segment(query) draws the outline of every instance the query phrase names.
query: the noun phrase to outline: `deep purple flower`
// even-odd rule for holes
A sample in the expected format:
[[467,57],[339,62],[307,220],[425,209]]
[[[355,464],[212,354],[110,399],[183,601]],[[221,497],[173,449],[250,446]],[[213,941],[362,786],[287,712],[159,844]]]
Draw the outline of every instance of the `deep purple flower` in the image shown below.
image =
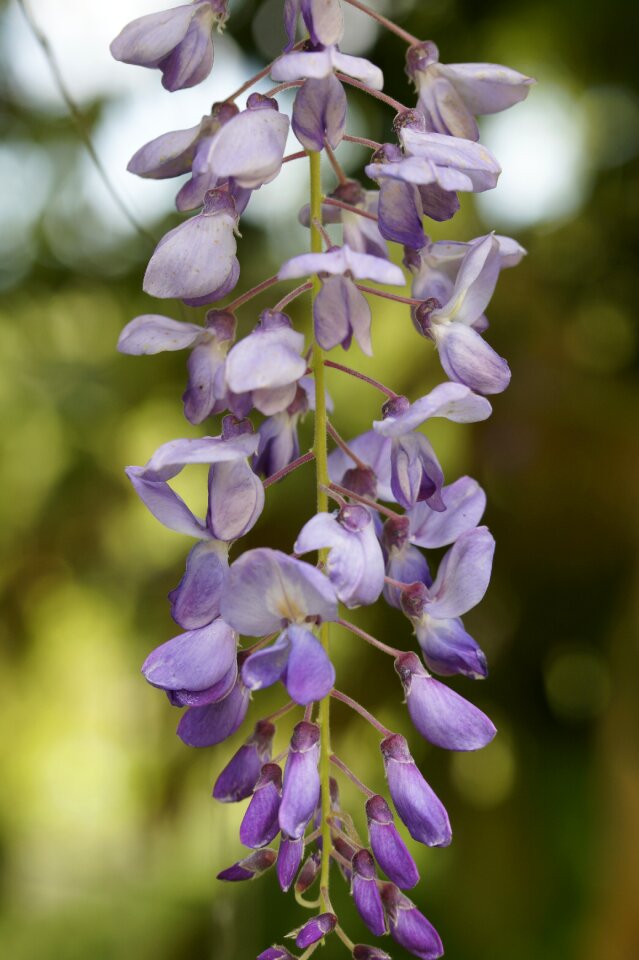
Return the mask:
[[[300,452],[298,433],[298,424],[308,411],[315,409],[315,385],[312,377],[304,376],[298,382],[294,400],[283,412],[266,418],[260,425],[258,430],[259,442],[258,450],[253,462],[253,468],[256,473],[268,477],[285,467],[299,456]],[[326,395],[327,410],[332,410],[331,398]]]
[[292,839],[298,839],[303,836],[305,830],[314,813],[320,794],[320,783],[318,770],[320,733],[318,725],[302,720],[294,729],[284,775],[281,805],[279,811],[279,823],[283,832]]
[[173,229],[160,240],[149,262],[145,275],[143,289],[153,296],[160,298],[178,298],[194,305],[209,303],[222,298],[235,286],[239,277],[239,263],[237,259],[235,233],[238,217],[234,201],[227,191],[216,189],[207,192],[202,212]]
[[255,786],[253,795],[244,815],[239,832],[240,841],[246,846],[253,848],[258,848],[266,846],[277,836],[280,831],[278,816],[281,798],[282,780],[282,773],[279,765],[272,763],[266,763],[262,768],[259,778]]
[[333,149],[337,148],[343,137],[346,130],[347,98],[342,85],[335,75],[331,74],[323,78],[308,78],[298,90],[293,106],[292,117],[292,128],[297,138],[305,149],[313,151],[323,150],[325,142]]
[[352,859],[352,877],[351,890],[356,907],[362,919],[372,933],[378,936],[383,936],[386,932],[386,924],[383,905],[377,884],[377,876],[374,858],[367,849],[360,849]]
[[321,850],[315,850],[306,860],[299,874],[295,883],[295,891],[300,894],[305,893],[313,884],[320,872],[321,866]]
[[494,738],[497,729],[484,713],[457,693],[434,678],[425,670],[416,654],[409,651],[396,659],[395,668],[403,685],[409,714],[417,730],[430,742],[446,749],[465,751],[480,749]]
[[228,695],[223,699],[205,706],[195,706],[188,709],[181,719],[177,729],[178,736],[189,746],[198,747],[212,746],[222,742],[230,736],[241,726],[247,713],[249,702],[249,692],[239,678]]
[[291,954],[284,948],[278,945],[275,945],[268,948],[257,957],[257,960],[295,960]]
[[380,435],[392,438],[391,455],[391,486],[395,499],[409,510],[417,501],[426,501],[431,508],[441,511],[445,509],[441,496],[443,481],[443,472],[431,445],[421,433],[415,432],[415,428],[433,417],[444,417],[455,422],[476,422],[489,416],[492,408],[485,398],[474,395],[469,389],[460,384],[447,382],[439,385],[411,406],[405,397],[396,397],[387,402],[383,407],[384,419],[373,423],[374,428]]
[[284,313],[264,310],[253,332],[233,346],[228,355],[225,368],[226,381],[233,392],[239,394],[251,392],[253,406],[267,416],[282,412],[295,400],[298,382],[306,370],[306,361],[301,355],[304,348],[304,335],[294,330],[290,318]]
[[413,903],[392,884],[386,884],[382,889],[382,897],[386,911],[391,935],[396,942],[421,960],[435,960],[443,955],[443,946],[440,938],[433,926],[417,909]]
[[507,362],[488,345],[474,326],[482,318],[496,285],[501,265],[500,246],[496,237],[486,236],[471,244],[460,266],[450,298],[443,306],[437,301],[427,301],[416,309],[415,318],[418,328],[436,343],[443,368],[451,379],[464,384],[481,393],[490,394],[502,392],[510,381],[510,372]]
[[366,801],[366,811],[370,844],[377,862],[388,878],[403,889],[409,889],[415,886],[419,880],[419,873],[415,863],[396,827],[389,807],[385,799],[380,795],[374,795]]
[[389,954],[377,947],[373,947],[365,945],[359,944],[354,947],[352,955],[353,960],[392,960]]
[[382,71],[367,59],[341,53],[335,44],[309,50],[288,52],[276,60],[271,70],[271,77],[278,82],[312,78],[317,79],[325,78],[338,71],[361,81],[373,88],[381,90],[384,82]]
[[249,856],[230,867],[224,870],[217,875],[217,879],[226,881],[235,882],[247,880],[251,880],[259,876],[271,867],[275,863],[276,857],[275,851],[268,849],[263,849],[250,854]]
[[382,741],[381,747],[390,793],[397,812],[413,839],[431,846],[447,846],[452,841],[452,832],[446,810],[418,769],[409,751],[406,739],[398,734],[393,734]]
[[223,23],[227,16],[227,0],[202,0],[138,18],[127,25],[110,45],[111,53],[115,59],[123,62],[162,70],[162,85],[170,91],[192,87],[203,81],[211,71],[214,55],[211,33],[216,21]]
[[213,797],[220,802],[238,802],[250,796],[259,777],[262,765],[270,761],[273,738],[275,734],[275,726],[268,721],[258,721],[252,734],[234,755],[217,778],[213,791]]
[[301,862],[304,852],[305,844],[303,835],[296,839],[289,837],[284,833],[282,833],[279,846],[277,858],[277,865],[276,869],[279,883],[282,891],[287,892],[293,883]]
[[330,548],[325,570],[336,589],[338,598],[348,607],[373,604],[382,592],[384,581],[384,560],[369,509],[360,505],[348,504],[335,514],[319,513],[306,523],[295,542],[294,549],[297,555],[324,548]]
[[439,62],[439,50],[431,40],[408,48],[406,57],[408,74],[414,82],[419,93],[418,108],[424,115],[428,129],[443,134],[475,140],[479,140],[479,131],[474,116],[499,112],[525,99],[534,80],[512,69],[500,65],[487,63],[443,64]]
[[333,931],[337,923],[337,917],[331,913],[324,913],[318,915],[305,923],[302,927],[288,936],[296,936],[295,943],[298,948],[304,949],[322,939]]

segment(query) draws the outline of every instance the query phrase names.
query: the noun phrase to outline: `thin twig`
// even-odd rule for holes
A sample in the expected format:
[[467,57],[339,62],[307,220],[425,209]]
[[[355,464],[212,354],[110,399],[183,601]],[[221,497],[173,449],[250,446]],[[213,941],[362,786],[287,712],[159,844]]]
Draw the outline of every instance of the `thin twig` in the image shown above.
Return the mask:
[[347,497],[360,503],[395,520],[400,514],[382,505],[371,499],[356,493],[351,490],[336,483],[331,483],[329,489],[331,493],[335,492],[343,497]]
[[324,147],[327,157],[337,177],[340,184],[345,184],[349,181],[344,170],[335,155],[329,144],[325,142]]
[[249,301],[279,281],[279,275],[273,275],[242,294],[235,299],[224,308],[227,312],[233,312],[245,303]]
[[403,304],[414,306],[420,305],[424,301],[418,299],[405,297],[378,289],[369,287],[366,285],[357,283],[356,286],[361,292],[373,295],[385,299],[394,301]]
[[[226,102],[233,102],[247,90],[269,74],[273,66],[275,61],[271,62],[246,81],[232,94],[226,98]],[[307,41],[303,40],[295,44],[290,51],[301,49]]]
[[365,146],[375,151],[381,147],[381,144],[368,138],[350,135],[344,135],[343,139],[348,142],[349,142]]
[[358,789],[368,797],[375,796],[374,792],[370,790],[342,760],[334,754],[332,754],[330,759],[332,764],[342,771],[355,785]]
[[293,80],[291,81],[286,81],[279,84],[267,91],[264,95],[268,97],[272,97],[281,92],[287,89],[298,87],[302,85],[304,81],[302,80]]
[[298,458],[263,481],[263,486],[266,488],[277,482],[288,474],[304,464],[314,459],[315,455],[313,451],[309,451]]
[[390,398],[395,398],[397,394],[376,380],[362,373],[344,365],[330,360],[324,360],[324,365],[330,368],[338,370],[365,382],[374,387],[385,395]]
[[341,82],[354,87],[377,99],[391,107],[398,113],[403,113],[407,112],[407,107],[395,99],[384,93],[371,87],[366,84],[339,72],[336,72],[336,76]]
[[18,4],[35,39],[41,48],[48,63],[59,92],[72,118],[76,124],[81,139],[91,159],[98,174],[112,199],[125,217],[138,234],[153,245],[157,243],[156,238],[136,218],[117,191],[99,157],[90,135],[85,126],[85,119],[80,109],[75,102],[68,88],[60,67],[49,41],[35,20],[26,0],[18,0]]
[[327,429],[329,434],[336,444],[360,469],[369,470],[371,467],[358,457],[347,444],[330,421],[327,421]]
[[311,290],[313,286],[313,281],[306,281],[284,296],[273,308],[274,311],[281,311],[291,302],[305,292]]
[[381,25],[398,36],[411,46],[419,44],[420,40],[391,21],[378,12],[373,10],[358,0],[345,0],[345,2],[366,14],[376,21]]
[[330,694],[331,697],[347,705],[373,726],[385,737],[391,736],[392,732],[387,728],[378,720],[364,707],[356,701],[347,695],[339,691],[334,688]]
[[294,160],[305,158],[307,157],[307,151],[303,150],[291,154],[284,157],[282,161],[282,164],[290,162]]
[[358,207],[330,197],[328,197],[323,200],[323,204],[336,207],[352,213],[357,214],[363,217],[378,222],[378,215],[371,213]]
[[391,647],[364,631],[355,625],[342,619],[338,619],[336,622],[345,629],[369,643],[383,652],[394,657],[401,656],[404,651]]
[[325,244],[327,248],[333,247],[333,242],[322,223],[318,220],[314,218],[312,221],[312,225],[319,231]]

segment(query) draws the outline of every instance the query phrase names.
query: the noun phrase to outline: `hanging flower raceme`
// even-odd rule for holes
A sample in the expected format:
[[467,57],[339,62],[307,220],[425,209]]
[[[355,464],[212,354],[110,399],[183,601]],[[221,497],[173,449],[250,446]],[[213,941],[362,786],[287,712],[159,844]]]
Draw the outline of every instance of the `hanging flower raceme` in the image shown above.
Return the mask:
[[[216,746],[239,731],[262,688],[283,684],[288,700],[242,733],[213,785],[213,798],[224,803],[246,801],[238,832],[246,852],[217,876],[228,883],[252,880],[274,867],[278,885],[314,913],[287,935],[295,946],[271,945],[256,960],[300,960],[334,932],[353,960],[391,960],[387,950],[351,941],[333,908],[329,887],[332,866],[348,885],[358,914],[373,936],[388,935],[415,958],[434,960],[443,954],[442,942],[429,920],[402,891],[415,889],[420,875],[411,850],[397,828],[401,820],[413,840],[435,848],[449,845],[453,836],[446,808],[415,762],[409,743],[341,689],[330,654],[332,623],[392,658],[415,733],[440,749],[478,751],[497,733],[489,716],[438,676],[486,677],[486,658],[460,619],[483,598],[490,580],[495,540],[482,522],[487,497],[468,475],[446,485],[437,453],[420,428],[435,416],[462,424],[484,421],[493,411],[486,396],[503,392],[511,377],[507,363],[482,338],[488,324],[485,314],[501,269],[518,264],[525,252],[515,240],[491,234],[466,242],[430,239],[424,219],[449,221],[459,209],[458,192],[481,192],[495,187],[501,166],[479,141],[475,116],[505,109],[528,95],[531,78],[494,64],[441,64],[436,46],[396,29],[408,45],[407,68],[420,96],[414,111],[383,92],[383,73],[373,62],[344,52],[344,17],[340,0],[283,0],[287,45],[281,55],[190,127],[162,134],[136,150],[127,168],[148,180],[182,177],[175,206],[193,214],[159,241],[144,275],[144,292],[197,307],[221,302],[239,283],[238,224],[254,192],[275,182],[285,163],[310,155],[311,193],[298,218],[312,235],[311,252],[290,256],[277,273],[226,303],[179,321],[151,311],[128,322],[118,341],[119,352],[139,356],[187,349],[188,384],[183,397],[185,417],[194,425],[228,412],[217,435],[169,441],[144,466],[127,467],[127,476],[147,508],[165,527],[195,539],[180,584],[169,594],[172,615],[182,631],[150,652],[141,668],[145,678],[183,712],[176,732],[185,744],[199,748]],[[169,91],[192,86],[207,77],[213,63],[212,28],[227,19],[228,0],[196,0],[131,22],[111,45],[115,58],[159,70]],[[433,341],[448,379],[414,402],[372,377],[326,357],[324,351],[356,344],[371,356],[373,306],[378,295],[399,302],[421,335]],[[262,546],[242,551],[236,542],[254,528],[265,506],[265,486],[292,482],[288,475],[315,459],[314,504],[288,552]],[[328,697],[355,712],[377,730],[390,800],[365,785],[334,749]],[[383,416],[351,441],[342,439],[325,380],[336,369],[384,393]],[[340,617],[339,604],[351,611],[383,598],[406,615],[417,637],[394,646]],[[350,131],[348,101],[352,85],[394,109],[396,142],[380,144]],[[195,463],[208,468],[206,517],[197,516],[171,486],[172,478]],[[338,154],[346,138],[374,151],[364,171],[376,184],[371,190],[344,173]],[[348,778],[364,796],[367,835],[361,837],[331,773]],[[245,319],[239,309],[277,283],[291,280],[304,281],[261,307]],[[312,341],[298,324],[297,299],[311,291]],[[402,254],[412,278],[412,298],[364,285],[363,280],[403,289]],[[308,413],[314,420],[313,448],[300,456],[300,423]],[[279,84],[263,95],[249,89],[269,74]],[[297,87],[291,110],[275,100],[285,87]],[[304,150],[284,155],[291,127]],[[336,244],[323,228],[326,223],[342,233]],[[438,563],[430,551],[446,549]]]

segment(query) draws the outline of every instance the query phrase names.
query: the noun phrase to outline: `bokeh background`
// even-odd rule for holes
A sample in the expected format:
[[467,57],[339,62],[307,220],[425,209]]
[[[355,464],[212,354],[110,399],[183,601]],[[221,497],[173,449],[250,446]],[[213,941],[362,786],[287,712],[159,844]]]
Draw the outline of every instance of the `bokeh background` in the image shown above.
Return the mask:
[[[444,62],[483,60],[507,63],[540,80],[527,102],[482,124],[483,136],[505,167],[499,188],[475,201],[465,196],[459,217],[432,235],[468,239],[492,229],[517,236],[530,253],[518,270],[504,272],[489,312],[493,346],[510,360],[514,380],[488,422],[470,428],[436,421],[430,431],[450,479],[468,471],[488,490],[488,520],[499,545],[488,598],[467,619],[492,665],[487,682],[454,684],[493,715],[501,735],[479,755],[446,755],[410,736],[415,755],[450,811],[456,840],[448,850],[418,851],[424,879],[416,899],[442,933],[450,960],[635,960],[639,953],[639,794],[637,680],[637,300],[639,101],[636,68],[637,12],[620,0],[590,5],[569,0],[395,1],[382,6],[413,33],[438,41]],[[152,245],[133,231],[99,178],[17,2],[1,4],[0,232],[1,574],[0,953],[15,960],[247,960],[300,921],[302,912],[269,875],[251,885],[222,886],[213,877],[239,855],[239,811],[209,798],[214,777],[238,742],[196,753],[174,737],[177,712],[138,675],[145,654],[174,633],[164,596],[178,581],[190,542],[155,523],[123,479],[123,465],[144,462],[164,440],[201,433],[181,419],[184,354],[132,359],[115,353],[118,332],[132,316],[156,309],[139,288]],[[159,0],[31,0],[31,11],[45,33],[116,192],[156,238],[178,221],[171,208],[175,184],[136,181],[123,168],[140,144],[170,128],[187,127],[279,50],[281,0],[231,0],[233,16],[210,79],[195,90],[168,95],[154,73],[111,62],[107,44],[127,20],[163,6]],[[296,163],[256,196],[242,222],[242,285],[254,284],[308,242],[294,218],[307,189],[305,164]],[[376,301],[375,360],[349,354],[350,361],[416,399],[442,376],[432,350],[414,332],[404,311]],[[410,732],[396,679],[385,657],[338,633],[333,647],[343,687],[362,698],[388,725]],[[313,475],[307,471],[270,490],[267,510],[246,543],[289,547],[311,509]],[[412,102],[403,69],[403,45],[354,12],[344,47],[380,62],[391,95]],[[335,741],[366,782],[383,784],[375,734],[335,707]],[[375,392],[332,375],[329,382],[339,428],[346,437],[366,428],[379,409]],[[390,135],[391,112],[351,94],[351,131],[384,140]],[[381,606],[357,620],[394,644],[411,643],[406,620]],[[337,878],[334,895],[353,938],[367,939]],[[203,504],[203,475],[195,469],[180,488],[195,504]],[[362,150],[340,148],[340,156],[353,174],[366,157]],[[250,330],[262,301],[241,310],[242,331]],[[254,720],[282,699],[276,691],[261,698]],[[321,956],[344,956],[342,945],[329,942]],[[294,312],[296,323],[306,323],[303,302]]]

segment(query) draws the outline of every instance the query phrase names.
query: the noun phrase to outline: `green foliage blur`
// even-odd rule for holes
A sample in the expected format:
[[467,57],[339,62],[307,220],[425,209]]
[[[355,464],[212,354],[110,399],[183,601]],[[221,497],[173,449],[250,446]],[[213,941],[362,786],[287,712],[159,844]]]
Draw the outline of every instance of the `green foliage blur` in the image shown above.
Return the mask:
[[[580,178],[570,210],[505,228],[467,198],[454,222],[435,227],[433,236],[467,239],[493,228],[514,233],[530,252],[520,267],[503,274],[490,310],[490,342],[510,361],[514,380],[487,423],[466,427],[437,421],[429,430],[449,479],[470,472],[489,495],[487,519],[498,543],[492,586],[467,623],[487,654],[492,673],[484,683],[453,682],[490,714],[500,730],[496,741],[478,754],[449,755],[421,743],[410,726],[390,662],[337,630],[332,644],[341,685],[393,728],[406,733],[425,774],[450,811],[455,837],[449,850],[416,850],[423,878],[415,900],[438,928],[450,960],[635,960],[639,955],[639,718],[637,706],[637,264],[639,208],[639,93],[635,68],[637,15],[618,0],[596,5],[565,0],[404,1],[385,5],[412,33],[437,40],[445,62],[480,60],[508,63],[540,80],[521,112],[551,89],[581,116]],[[131,232],[110,238],[76,185],[85,156],[76,125],[61,108],[48,110],[23,96],[7,71],[1,86],[3,217],[0,242],[1,564],[0,697],[0,955],[15,960],[250,960],[306,917],[270,874],[248,885],[221,886],[214,874],[238,858],[241,808],[216,804],[209,796],[216,774],[241,740],[196,753],[174,737],[177,713],[138,673],[146,653],[175,633],[164,597],[180,578],[190,541],[159,526],[137,500],[122,474],[124,465],[143,463],[162,441],[199,433],[182,419],[184,354],[132,359],[116,353],[117,333],[133,316],[158,309],[140,290],[150,245]],[[442,377],[431,347],[416,335],[404,310],[376,300],[373,361],[351,352],[346,360],[415,399]],[[296,532],[313,511],[313,469],[308,467],[268,492],[266,512],[242,547],[268,544],[290,550]],[[258,64],[273,56],[281,37],[279,3],[232,2],[231,34]],[[333,745],[371,786],[383,789],[377,736],[337,705]],[[379,410],[375,392],[334,372],[329,381],[337,427],[346,438],[366,428]],[[267,225],[241,225],[242,290],[277,270],[281,237]],[[383,67],[389,94],[410,103],[399,39],[380,34],[367,54]],[[359,624],[395,645],[413,644],[406,620],[381,605],[354,615]],[[392,113],[353,95],[361,128],[388,139]],[[336,874],[334,900],[351,938],[370,942]],[[97,129],[109,98],[81,104],[87,130]],[[252,706],[248,724],[281,703],[281,691],[269,691]],[[181,480],[182,493],[202,504],[203,473]],[[38,214],[28,221],[23,203],[9,202],[26,191],[42,195]],[[249,331],[267,297],[241,310],[241,332]],[[64,2],[58,8],[80,50],[82,39]],[[343,946],[329,940],[317,957],[346,957]],[[363,820],[360,798],[345,785],[343,799]],[[309,329],[304,299],[292,310],[295,322]],[[178,221],[174,216],[149,226],[157,238]],[[353,152],[348,170],[355,175],[366,154]],[[308,449],[311,424],[306,422],[301,443]],[[0,16],[20,16],[5,3]]]

